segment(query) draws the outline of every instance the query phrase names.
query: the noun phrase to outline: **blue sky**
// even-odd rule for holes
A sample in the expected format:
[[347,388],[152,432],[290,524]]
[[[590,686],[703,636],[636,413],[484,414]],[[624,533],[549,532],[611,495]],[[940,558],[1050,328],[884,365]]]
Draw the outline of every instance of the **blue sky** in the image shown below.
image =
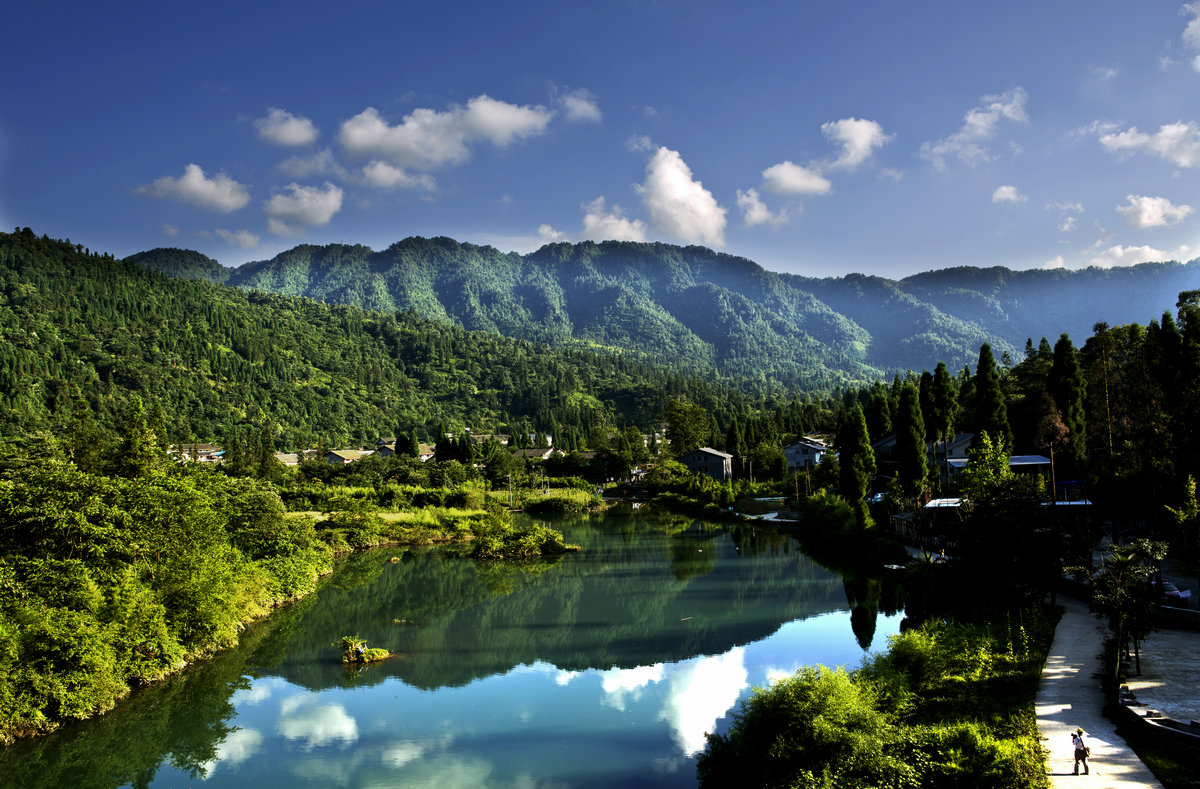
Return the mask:
[[526,253],[547,241],[615,238],[697,244],[750,258],[772,270],[822,276],[861,272],[893,277],[956,265],[1081,268],[1200,257],[1200,2],[1059,1],[866,3],[641,1],[514,3],[68,3],[46,0],[7,7],[0,37],[0,228],[24,227],[121,256],[162,245],[197,249],[229,265],[270,257],[299,243],[361,242],[378,250],[409,235],[442,236]]

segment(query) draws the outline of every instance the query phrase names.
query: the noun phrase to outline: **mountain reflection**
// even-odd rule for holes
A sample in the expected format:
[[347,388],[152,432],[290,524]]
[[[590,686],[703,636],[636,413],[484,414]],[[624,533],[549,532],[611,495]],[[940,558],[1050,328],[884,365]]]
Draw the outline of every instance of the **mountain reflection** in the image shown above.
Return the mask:
[[[428,689],[460,685],[540,660],[565,670],[635,668],[717,654],[769,635],[785,622],[846,608],[842,578],[814,563],[773,530],[744,526],[734,533],[710,531],[695,522],[660,521],[644,518],[579,519],[565,528],[569,540],[581,544],[583,551],[551,562],[474,563],[439,551],[408,551],[394,564],[385,551],[351,557],[343,574],[360,580],[354,586],[343,582],[327,587],[288,638],[284,657],[265,668],[309,689],[377,682],[395,676],[412,686]],[[400,656],[349,675],[335,661],[330,645],[342,635],[356,633]]]

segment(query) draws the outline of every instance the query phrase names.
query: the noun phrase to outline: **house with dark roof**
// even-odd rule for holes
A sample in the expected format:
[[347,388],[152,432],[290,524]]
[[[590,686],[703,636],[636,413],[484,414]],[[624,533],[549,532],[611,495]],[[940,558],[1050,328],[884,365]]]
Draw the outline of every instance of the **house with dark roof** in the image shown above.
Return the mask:
[[732,455],[709,447],[702,447],[681,457],[679,461],[693,473],[704,474],[719,481],[729,481],[732,477]]

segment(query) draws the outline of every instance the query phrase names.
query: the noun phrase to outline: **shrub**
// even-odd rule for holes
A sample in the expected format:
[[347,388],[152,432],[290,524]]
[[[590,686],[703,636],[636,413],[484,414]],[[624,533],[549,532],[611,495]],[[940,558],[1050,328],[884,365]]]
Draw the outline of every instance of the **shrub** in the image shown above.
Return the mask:
[[758,689],[734,717],[734,724],[728,735],[708,735],[708,750],[701,755],[696,769],[702,786],[904,787],[918,785],[916,772],[900,758],[900,741],[889,717],[877,709],[873,692],[868,686],[855,682],[843,669],[806,668],[766,689]]

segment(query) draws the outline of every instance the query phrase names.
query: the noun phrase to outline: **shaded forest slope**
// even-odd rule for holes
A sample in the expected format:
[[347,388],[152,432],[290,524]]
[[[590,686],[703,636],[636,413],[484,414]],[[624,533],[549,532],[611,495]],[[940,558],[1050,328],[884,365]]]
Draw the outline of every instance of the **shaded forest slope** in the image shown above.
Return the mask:
[[299,246],[270,259],[228,269],[194,251],[158,249],[132,256],[134,263],[176,276],[209,279],[239,287],[383,310],[411,310],[422,317],[471,329],[557,345],[608,349],[693,372],[819,391],[888,376],[897,371],[931,369],[941,360],[954,370],[974,363],[981,343],[990,342],[999,358],[1006,350],[1015,356],[1028,337],[1086,336],[1098,320],[1114,325],[1143,321],[1172,307],[1179,291],[1200,287],[1200,262],[1147,264],[1117,269],[1015,271],[958,267],[895,280],[857,274],[821,279],[770,272],[749,260],[693,246],[623,242],[551,244],[525,256],[439,238],[412,237],[377,252],[360,245]]

